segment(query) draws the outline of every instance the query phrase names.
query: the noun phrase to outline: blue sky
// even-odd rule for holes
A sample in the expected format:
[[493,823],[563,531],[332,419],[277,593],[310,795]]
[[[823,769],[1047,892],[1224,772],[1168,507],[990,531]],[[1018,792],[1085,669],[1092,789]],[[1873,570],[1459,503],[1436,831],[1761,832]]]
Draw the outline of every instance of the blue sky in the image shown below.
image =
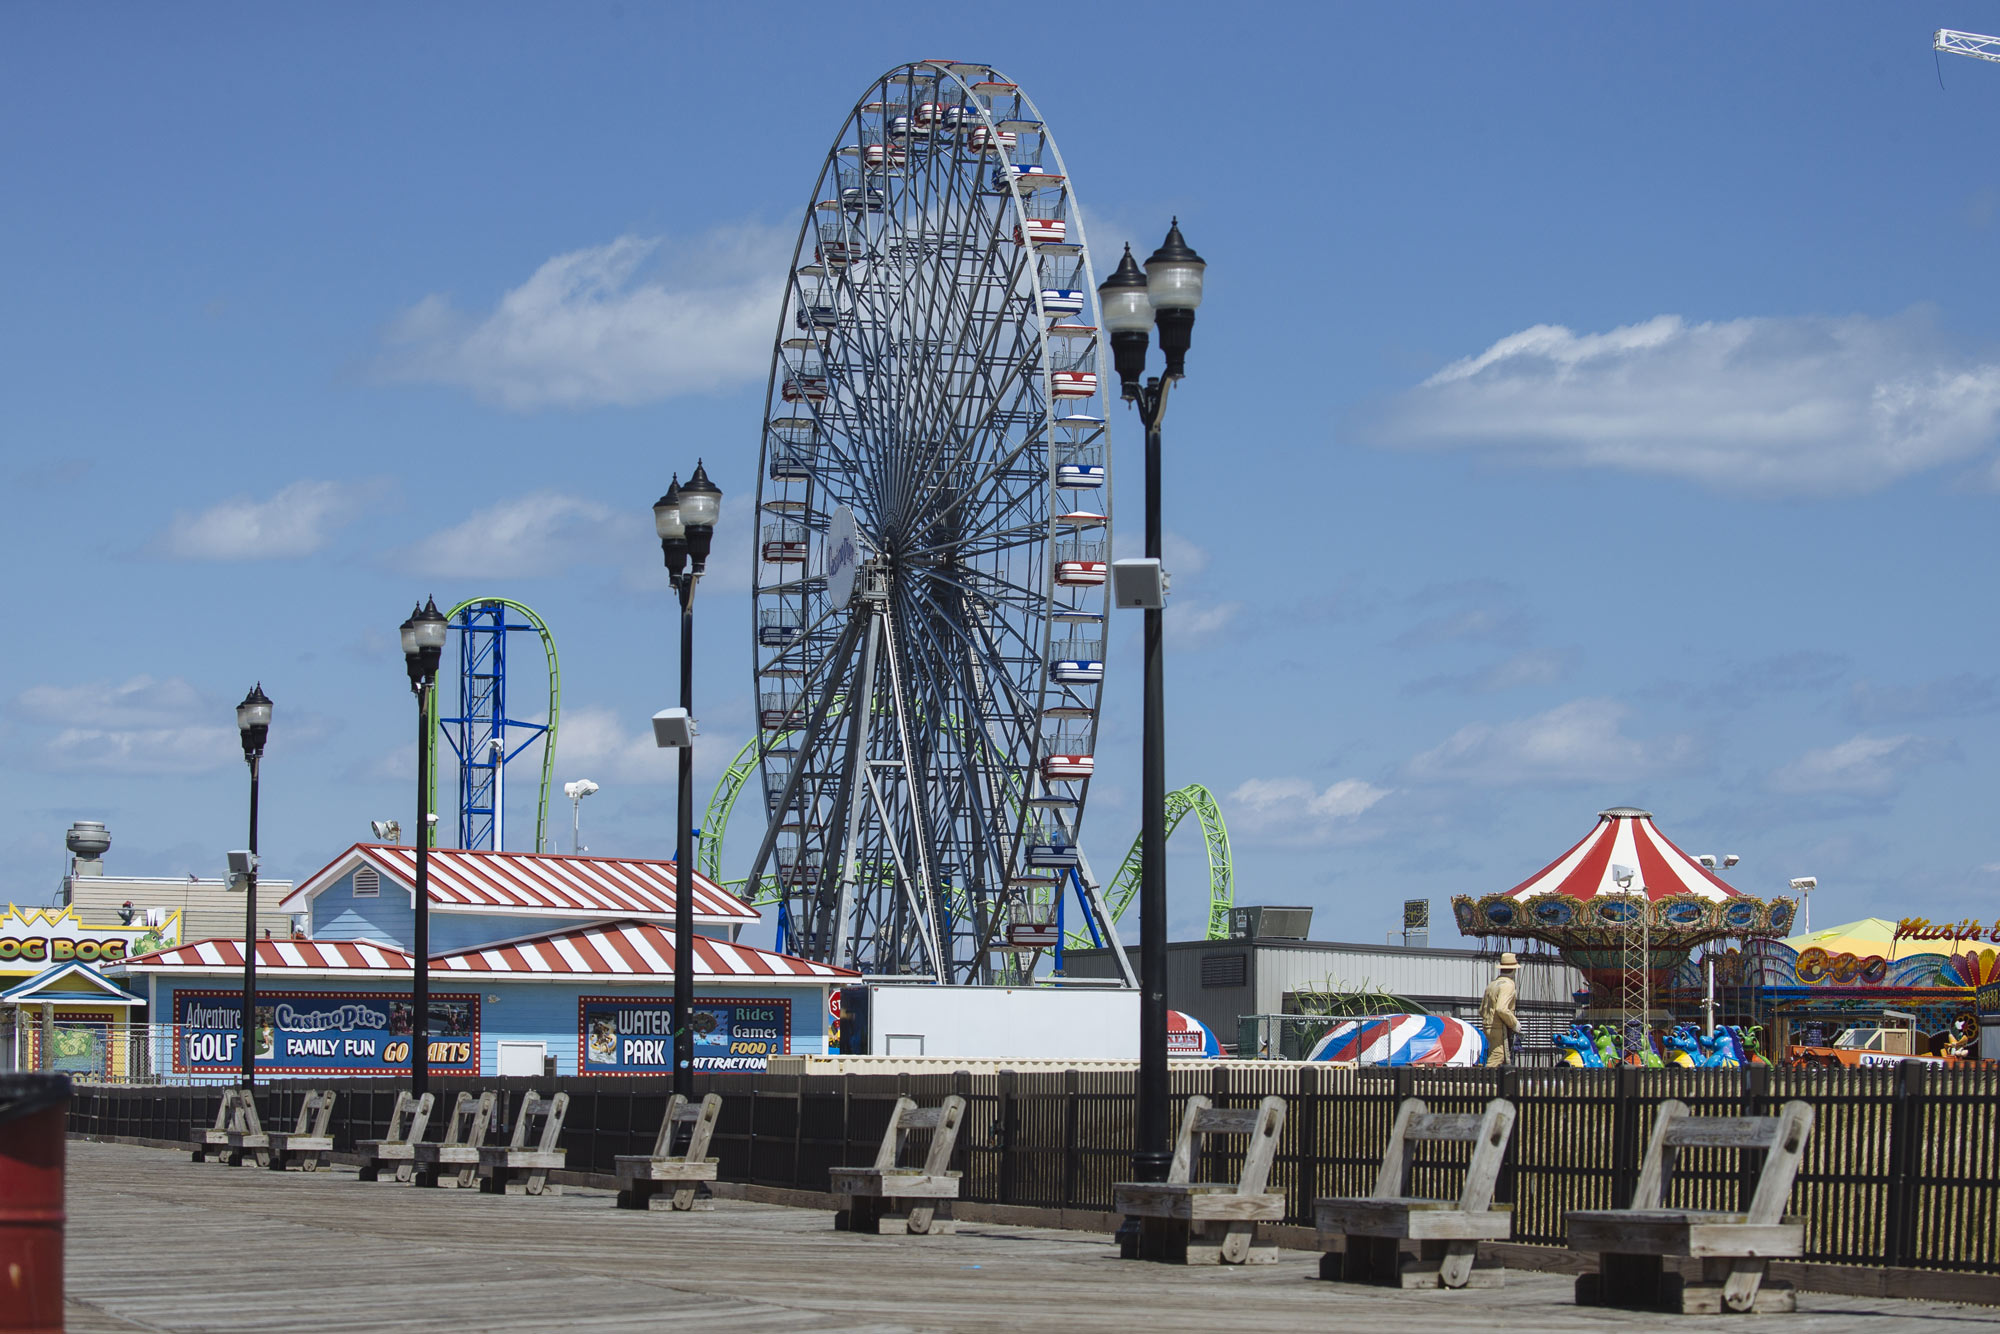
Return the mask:
[[[1368,940],[1396,925],[1400,899],[1505,890],[1558,854],[1609,804],[1644,804],[1685,849],[1741,854],[1734,883],[1757,894],[1814,873],[1817,924],[1871,914],[1996,915],[1999,681],[1991,585],[2000,484],[2000,304],[1995,297],[2000,67],[1930,54],[1931,29],[2000,23],[1963,5],[1409,6],[1076,7],[1043,24],[957,8],[572,6],[10,6],[0,17],[0,236],[6,241],[0,399],[14,647],[0,668],[0,857],[10,898],[39,901],[59,876],[68,821],[106,819],[119,872],[211,875],[241,835],[244,776],[229,707],[255,679],[278,701],[265,781],[267,865],[296,877],[411,804],[411,708],[394,633],[414,597],[504,593],[540,610],[562,646],[566,729],[556,777],[597,779],[584,834],[595,851],[660,856],[671,847],[671,768],[642,729],[674,691],[670,612],[645,509],[698,453],[733,501],[699,617],[703,787],[750,730],[748,507],[777,291],[818,164],[854,97],[892,63],[940,55],[994,62],[1036,97],[1066,155],[1101,264],[1128,238],[1150,249],[1174,212],[1211,267],[1193,353],[1168,421],[1170,783],[1206,782],[1231,817],[1241,901],[1313,903],[1321,935]],[[1106,875],[1137,829],[1137,627],[1113,638],[1104,738],[1084,842]],[[1204,917],[1205,871],[1189,835],[1172,857],[1176,931]],[[1116,439],[1123,524],[1138,534],[1140,464],[1129,425]]]

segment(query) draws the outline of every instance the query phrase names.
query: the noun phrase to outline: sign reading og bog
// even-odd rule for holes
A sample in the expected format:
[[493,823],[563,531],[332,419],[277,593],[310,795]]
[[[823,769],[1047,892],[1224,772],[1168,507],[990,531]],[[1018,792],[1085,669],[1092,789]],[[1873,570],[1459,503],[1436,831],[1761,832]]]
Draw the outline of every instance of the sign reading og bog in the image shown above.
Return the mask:
[[[410,1069],[413,1008],[408,994],[260,992],[255,1030],[257,1068],[273,1073],[368,1074]],[[174,1069],[178,1074],[240,1070],[242,1054],[241,992],[178,991],[174,1003],[175,1042]],[[437,1073],[479,1073],[479,997],[467,994],[434,994],[430,997],[429,1066]]]
[[[582,1073],[672,1075],[673,1069],[674,1025],[671,999],[584,996],[580,998],[579,1064]],[[787,999],[702,999],[693,1006],[694,1069],[710,1071],[762,1071],[771,1056],[790,1052],[791,1001]]]

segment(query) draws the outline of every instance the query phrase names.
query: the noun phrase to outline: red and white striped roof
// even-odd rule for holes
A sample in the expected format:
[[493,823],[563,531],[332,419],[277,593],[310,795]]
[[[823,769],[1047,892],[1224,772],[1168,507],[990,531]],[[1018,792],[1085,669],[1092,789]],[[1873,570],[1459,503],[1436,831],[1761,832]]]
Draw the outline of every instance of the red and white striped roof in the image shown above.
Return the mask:
[[[628,917],[671,921],[675,906],[676,868],[672,861],[433,848],[428,856],[428,891],[433,911],[535,916]],[[363,863],[414,892],[416,849],[408,845],[356,844],[305,881],[278,905],[284,910],[301,912],[315,895]],[[758,911],[697,871],[691,871],[695,920],[710,924],[746,924],[762,920]]]
[[[648,922],[627,920],[551,932],[440,956],[432,960],[433,973],[668,978],[674,974],[673,932]],[[819,983],[859,977],[853,971],[736,943],[696,935],[694,939],[695,978],[739,981],[753,979],[769,983]]]
[[[316,941],[286,939],[266,939],[257,941],[258,970],[280,970],[295,976],[315,973],[364,974],[379,976],[407,976],[413,971],[412,957],[397,947],[362,940]],[[220,938],[203,940],[131,957],[107,968],[144,972],[241,972],[245,963],[241,940]]]
[[[1557,860],[1507,893],[1509,898],[1524,899],[1554,892],[1585,900],[1604,895],[1628,895],[1642,887],[1650,900],[1690,894],[1714,902],[1739,897],[1739,892],[1708,871],[1661,834],[1649,812],[1629,807],[1616,807],[1600,812],[1598,826]],[[1621,889],[1612,873],[1618,865],[1636,871],[1631,890]]]

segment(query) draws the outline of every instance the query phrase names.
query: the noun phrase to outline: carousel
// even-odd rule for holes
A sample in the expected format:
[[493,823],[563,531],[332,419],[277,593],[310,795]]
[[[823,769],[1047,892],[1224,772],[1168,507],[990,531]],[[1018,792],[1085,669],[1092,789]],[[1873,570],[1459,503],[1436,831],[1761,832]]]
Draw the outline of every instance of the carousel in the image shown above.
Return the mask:
[[1536,940],[1556,948],[1588,981],[1584,1021],[1660,1017],[1651,1008],[1690,964],[1691,951],[1710,942],[1783,937],[1793,924],[1796,904],[1787,898],[1764,900],[1742,894],[1667,839],[1646,810],[1616,807],[1600,812],[1596,826],[1554,862],[1510,890],[1481,897],[1457,896],[1452,901],[1457,924],[1464,935],[1493,939],[1497,949]]

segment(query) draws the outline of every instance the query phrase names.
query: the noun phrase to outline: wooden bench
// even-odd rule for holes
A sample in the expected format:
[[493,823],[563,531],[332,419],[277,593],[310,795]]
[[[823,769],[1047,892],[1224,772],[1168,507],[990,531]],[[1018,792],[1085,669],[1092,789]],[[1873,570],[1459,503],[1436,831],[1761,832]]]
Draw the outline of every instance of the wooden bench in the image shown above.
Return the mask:
[[[950,1210],[960,1191],[960,1173],[948,1170],[967,1104],[964,1097],[949,1094],[937,1107],[921,1108],[907,1096],[897,1099],[873,1167],[833,1167],[830,1174],[832,1191],[844,1198],[835,1218],[835,1229],[867,1234],[943,1235],[956,1231]],[[928,1130],[933,1133],[922,1168],[900,1165],[907,1135],[916,1130]]]
[[295,1158],[302,1171],[311,1172],[325,1166],[334,1147],[330,1126],[336,1095],[332,1088],[309,1090],[304,1096],[294,1129],[290,1131],[271,1131],[267,1137],[267,1152],[259,1156],[259,1161],[272,1170],[283,1171]]
[[[670,1098],[651,1156],[623,1155],[615,1157],[614,1166],[619,1185],[616,1207],[644,1210],[652,1207],[662,1185],[671,1184],[675,1187],[668,1199],[672,1210],[681,1212],[713,1207],[705,1201],[697,1202],[697,1184],[717,1180],[717,1159],[705,1156],[721,1109],[721,1097],[710,1092],[697,1105],[678,1093]],[[692,1126],[685,1151],[676,1157],[671,1153],[677,1130],[684,1125]]]
[[[1577,1277],[1577,1304],[1677,1311],[1690,1314],[1794,1312],[1797,1297],[1789,1284],[1763,1282],[1769,1259],[1803,1255],[1804,1220],[1784,1213],[1815,1116],[1810,1104],[1787,1101],[1775,1117],[1693,1117],[1684,1103],[1670,1100],[1660,1103],[1630,1209],[1568,1212],[1566,1222],[1570,1248],[1598,1254],[1598,1272]],[[1767,1152],[1747,1213],[1711,1212],[1666,1207],[1676,1155],[1689,1147]],[[1663,1257],[1692,1257],[1701,1261],[1698,1279],[1664,1271]]]
[[[1287,1110],[1283,1098],[1267,1096],[1255,1108],[1215,1109],[1208,1097],[1197,1095],[1188,1098],[1166,1182],[1114,1184],[1114,1211],[1140,1220],[1137,1235],[1123,1254],[1128,1258],[1190,1264],[1276,1263],[1276,1238],[1258,1224],[1283,1220],[1285,1197],[1265,1190]],[[1190,1178],[1204,1139],[1217,1136],[1248,1136],[1242,1171],[1237,1182],[1196,1182]]]
[[[566,1151],[557,1147],[570,1099],[565,1091],[546,1098],[532,1091],[524,1093],[508,1146],[482,1146],[477,1156],[481,1192],[503,1195],[516,1172],[524,1174],[525,1192],[530,1195],[559,1195],[562,1187],[547,1183],[548,1172],[565,1166]],[[532,1147],[527,1141],[534,1128],[540,1130]]]
[[463,1188],[472,1186],[479,1166],[481,1147],[497,1112],[498,1092],[486,1089],[475,1099],[468,1091],[460,1093],[446,1127],[446,1135],[441,1142],[412,1141],[413,1184],[420,1187],[454,1186]]
[[261,1129],[252,1091],[241,1088],[224,1088],[214,1123],[211,1127],[198,1130],[191,1136],[191,1157],[194,1162],[203,1162],[210,1151],[222,1155],[228,1150],[230,1134],[241,1132],[256,1132]]
[[415,1142],[421,1141],[434,1106],[434,1094],[426,1091],[419,1099],[406,1090],[398,1093],[390,1122],[388,1137],[384,1139],[357,1141],[356,1148],[361,1160],[358,1175],[360,1181],[377,1181],[384,1165],[394,1163],[395,1180],[406,1182],[411,1178]]
[[[1323,1278],[1410,1288],[1498,1287],[1504,1283],[1504,1267],[1476,1265],[1479,1241],[1506,1241],[1512,1234],[1512,1206],[1493,1207],[1492,1196],[1517,1114],[1513,1103],[1500,1098],[1489,1101],[1481,1114],[1435,1114],[1419,1099],[1409,1098],[1399,1106],[1371,1196],[1364,1198],[1321,1198],[1314,1202]],[[1410,1196],[1411,1169],[1420,1143],[1471,1143],[1471,1154],[1457,1200]],[[1415,1243],[1415,1255],[1405,1255],[1406,1243]]]

